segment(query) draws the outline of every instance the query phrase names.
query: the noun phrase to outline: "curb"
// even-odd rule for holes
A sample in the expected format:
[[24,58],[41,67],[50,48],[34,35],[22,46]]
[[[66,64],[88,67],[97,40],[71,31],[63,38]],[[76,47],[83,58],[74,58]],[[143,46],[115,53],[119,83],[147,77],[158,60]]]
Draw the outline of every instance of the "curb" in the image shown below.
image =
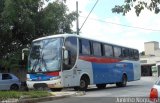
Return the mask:
[[63,96],[54,96],[46,97],[38,98],[26,99],[22,99],[17,102],[18,103],[34,103],[41,102],[50,101],[54,100],[59,99],[70,97],[72,96],[70,95],[67,95]]

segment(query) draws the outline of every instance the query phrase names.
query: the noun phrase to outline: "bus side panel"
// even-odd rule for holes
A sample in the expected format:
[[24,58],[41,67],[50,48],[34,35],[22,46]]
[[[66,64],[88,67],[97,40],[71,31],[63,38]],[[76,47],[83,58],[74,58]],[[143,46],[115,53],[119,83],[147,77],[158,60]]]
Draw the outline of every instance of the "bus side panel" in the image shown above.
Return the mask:
[[113,82],[115,77],[114,73],[115,72],[111,69],[115,67],[114,66],[113,64],[97,63],[92,63],[93,75],[94,84],[98,84],[107,83]]
[[125,71],[123,72],[125,72],[127,76],[127,80],[129,81],[133,81],[134,80],[134,76],[133,65],[132,63],[123,63],[125,66]]
[[77,76],[79,80],[77,83],[79,83],[77,85],[79,86],[80,79],[83,74],[87,74],[88,75],[90,80],[90,84],[93,84],[93,75],[92,66],[91,62],[79,59],[77,62]]
[[141,76],[141,72],[140,63],[139,61],[130,61],[124,60],[126,61],[122,61],[125,62],[127,64],[127,68],[126,71],[128,79],[128,81],[132,81],[139,80]]
[[[86,72],[86,70],[89,70],[89,75],[90,75],[92,79],[93,77],[93,83],[91,78],[91,85],[92,83],[95,84],[106,84],[120,82],[122,81],[122,77],[124,73],[128,76],[127,77],[128,81],[138,80],[139,76],[136,75],[140,74],[139,68],[136,68],[140,65],[135,61],[123,60],[122,61],[114,60],[109,61],[108,59],[104,58],[87,57],[81,57],[80,59],[84,62],[79,64],[82,64],[78,66],[80,68],[84,71],[82,72]],[[85,64],[86,63],[88,64]]]
[[104,63],[106,64],[102,63],[92,63],[93,71],[93,76],[94,84],[110,83],[121,82],[123,73],[126,73],[128,80],[129,81],[130,81],[134,80],[134,76],[133,65],[132,63],[118,62],[120,63],[106,63],[108,64]]

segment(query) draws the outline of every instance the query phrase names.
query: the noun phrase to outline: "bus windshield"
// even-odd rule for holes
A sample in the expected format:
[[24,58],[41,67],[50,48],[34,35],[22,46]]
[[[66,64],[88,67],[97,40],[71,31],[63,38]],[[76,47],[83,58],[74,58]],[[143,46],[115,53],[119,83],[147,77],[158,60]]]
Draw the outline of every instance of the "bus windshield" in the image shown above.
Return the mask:
[[45,72],[58,71],[60,70],[61,56],[61,48],[60,48],[62,44],[62,38],[49,38],[51,39],[46,39],[33,42],[31,48],[30,54],[29,57],[28,72]]

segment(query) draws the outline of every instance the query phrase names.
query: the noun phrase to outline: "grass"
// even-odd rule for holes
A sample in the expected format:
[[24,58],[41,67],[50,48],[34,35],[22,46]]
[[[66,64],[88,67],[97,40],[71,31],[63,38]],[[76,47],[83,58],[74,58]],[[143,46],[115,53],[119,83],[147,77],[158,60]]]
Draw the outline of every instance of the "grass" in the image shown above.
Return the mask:
[[0,101],[3,100],[5,100],[13,98],[19,99],[22,98],[33,98],[46,97],[51,95],[52,94],[46,91],[30,91],[26,92],[18,91],[0,91]]

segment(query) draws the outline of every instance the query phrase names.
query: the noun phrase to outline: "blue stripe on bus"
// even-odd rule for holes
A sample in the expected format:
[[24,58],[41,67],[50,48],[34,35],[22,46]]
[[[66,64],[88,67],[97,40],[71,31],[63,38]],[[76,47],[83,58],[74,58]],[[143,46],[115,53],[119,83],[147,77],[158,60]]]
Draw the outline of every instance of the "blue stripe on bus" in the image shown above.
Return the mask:
[[43,81],[50,80],[50,78],[54,77],[52,76],[51,76],[43,74],[28,74],[30,75],[30,79],[33,81]]
[[130,81],[134,80],[134,76],[133,65],[132,63],[118,62],[120,63],[108,63],[110,64],[103,63],[105,64],[99,63],[93,63],[92,61],[93,75],[93,80],[94,84],[110,83],[120,82],[122,78],[122,74],[125,73],[127,74],[128,81]]

